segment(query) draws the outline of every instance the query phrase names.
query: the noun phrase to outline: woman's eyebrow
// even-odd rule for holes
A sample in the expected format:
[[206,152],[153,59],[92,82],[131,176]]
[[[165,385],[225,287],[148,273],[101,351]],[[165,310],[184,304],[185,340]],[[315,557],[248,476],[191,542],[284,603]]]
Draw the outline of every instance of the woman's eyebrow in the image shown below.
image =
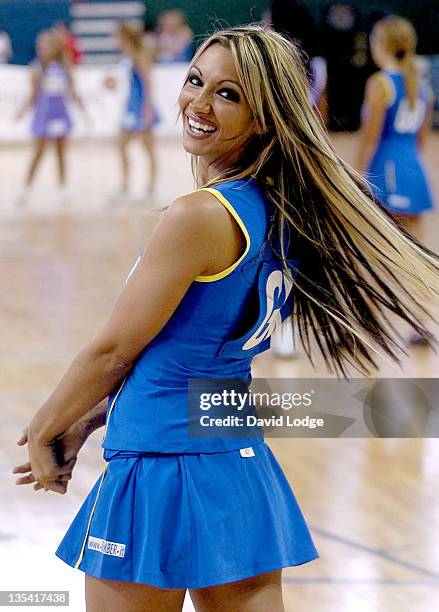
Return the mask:
[[[234,81],[230,79],[225,79],[218,82],[220,84],[225,82],[229,82],[232,83],[242,89],[241,85],[237,82]],[[200,74],[200,76],[202,76],[202,72],[197,65],[194,64],[190,67],[196,69]]]
[[241,88],[241,85],[237,82],[234,81],[230,79],[225,79],[220,81],[219,80],[219,84],[226,82],[232,83],[240,88]]

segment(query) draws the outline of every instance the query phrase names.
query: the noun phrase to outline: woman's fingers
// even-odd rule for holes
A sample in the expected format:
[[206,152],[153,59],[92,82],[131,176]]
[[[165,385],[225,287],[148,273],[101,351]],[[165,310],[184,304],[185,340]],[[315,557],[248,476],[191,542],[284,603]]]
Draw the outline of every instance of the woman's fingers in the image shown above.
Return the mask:
[[30,462],[26,462],[26,463],[20,465],[13,468],[12,473],[24,473],[29,472],[31,471],[31,467]]
[[69,464],[61,468],[57,467],[37,479],[43,482],[46,481],[56,481],[60,480],[64,476],[72,475],[72,468]]
[[53,491],[58,493],[63,494],[66,492],[67,488],[67,484],[56,481],[52,481],[54,482],[49,482],[44,484],[43,487],[46,491]]
[[[60,483],[67,483],[71,479],[71,475],[67,474],[59,476],[60,477],[51,481],[38,482],[37,484],[40,485],[38,488],[43,488],[50,485],[55,482]],[[25,476],[23,476],[17,479],[16,482],[17,485],[30,484],[34,483],[36,481],[32,473]]]
[[[63,468],[59,468],[56,472],[56,474],[67,474],[71,472],[76,462],[76,457],[75,457],[66,462],[66,464]],[[32,468],[30,462],[25,463],[14,467],[12,471],[13,474],[18,473],[25,473],[30,472]]]
[[21,446],[26,444],[28,440],[28,428],[26,427],[23,431],[21,436],[17,441],[17,445]]
[[39,487],[34,486],[35,491],[45,487],[45,483],[49,485],[53,482],[63,483],[61,484],[67,483],[72,477],[71,473],[61,474],[57,476],[59,477],[54,477],[53,480],[37,482],[36,481],[32,473],[30,473],[17,479],[15,484],[19,485],[36,483]]
[[35,479],[32,474],[30,474],[25,476],[24,476],[17,479],[16,482],[17,485],[28,484],[35,482]]
[[[77,452],[66,461],[65,458],[62,466],[58,465],[52,448],[36,448],[43,460],[38,457],[33,471],[31,470],[34,463],[32,450],[35,450],[31,444],[30,449],[30,460],[22,464],[15,466],[12,471],[13,474],[23,474],[16,481],[16,485],[22,485],[33,484],[34,491],[43,490],[56,492],[60,494],[66,493],[69,481],[72,477],[72,471],[77,459]],[[26,427],[17,441],[17,445],[22,446],[29,443],[28,434],[28,427]],[[36,478],[33,472],[37,474]]]
[[52,480],[54,481],[38,482],[34,485],[34,489],[37,490],[44,489],[45,492],[49,491],[53,491],[62,494],[66,492],[68,486],[68,482],[57,480]]
[[[72,477],[72,467],[65,467],[55,473],[48,475],[38,483],[38,488],[34,487],[35,491],[44,488],[44,484],[39,483],[54,482],[67,483]],[[31,484],[37,481],[35,479],[31,471],[31,466],[29,462],[13,468],[12,473],[17,474],[25,474],[25,476],[19,477],[16,481],[16,485]]]

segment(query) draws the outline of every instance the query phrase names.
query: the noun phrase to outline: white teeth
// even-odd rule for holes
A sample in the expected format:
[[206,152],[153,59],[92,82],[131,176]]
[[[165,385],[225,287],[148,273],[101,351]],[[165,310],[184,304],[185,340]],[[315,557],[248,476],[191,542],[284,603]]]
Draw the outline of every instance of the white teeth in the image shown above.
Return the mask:
[[216,130],[216,128],[215,127],[200,123],[195,121],[189,117],[188,118],[188,122],[191,128],[194,128],[201,131],[206,132],[212,132]]

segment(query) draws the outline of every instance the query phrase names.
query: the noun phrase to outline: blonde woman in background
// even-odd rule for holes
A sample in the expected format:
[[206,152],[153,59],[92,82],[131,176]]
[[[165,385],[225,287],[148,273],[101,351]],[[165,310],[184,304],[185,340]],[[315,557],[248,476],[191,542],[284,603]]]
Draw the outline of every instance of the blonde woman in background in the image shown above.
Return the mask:
[[[387,16],[375,24],[370,39],[372,56],[380,71],[370,77],[366,86],[366,94],[363,108],[361,133],[358,154],[358,167],[370,180],[373,193],[386,207],[418,240],[422,240],[422,216],[435,207],[422,162],[419,154],[431,126],[433,99],[431,90],[418,71],[415,54],[416,44],[416,33],[411,23],[403,17]],[[429,344],[429,336],[414,333],[410,338],[410,344]]]
[[[116,38],[118,45],[125,56],[122,62],[128,73],[129,84],[121,124],[121,130],[118,143],[122,172],[122,180],[120,189],[112,201],[126,201],[129,197],[129,189],[131,165],[128,153],[128,146],[133,137],[139,136],[147,156],[149,164],[149,177],[142,200],[149,204],[153,200],[156,184],[157,168],[156,151],[153,130],[154,126],[160,121],[152,100],[151,71],[155,54],[155,50],[143,44],[143,33],[137,26],[127,23],[119,25],[116,31]],[[105,82],[108,88],[113,89],[116,85],[115,79],[108,77]]]

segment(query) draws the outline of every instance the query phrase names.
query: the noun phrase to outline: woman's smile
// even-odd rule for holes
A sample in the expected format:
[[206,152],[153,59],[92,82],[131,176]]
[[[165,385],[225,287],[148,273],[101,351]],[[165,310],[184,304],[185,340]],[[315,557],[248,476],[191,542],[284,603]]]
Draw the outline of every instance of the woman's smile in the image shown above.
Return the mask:
[[185,114],[185,128],[186,132],[189,136],[198,140],[204,140],[210,137],[219,130],[218,128],[210,122],[193,114]]

